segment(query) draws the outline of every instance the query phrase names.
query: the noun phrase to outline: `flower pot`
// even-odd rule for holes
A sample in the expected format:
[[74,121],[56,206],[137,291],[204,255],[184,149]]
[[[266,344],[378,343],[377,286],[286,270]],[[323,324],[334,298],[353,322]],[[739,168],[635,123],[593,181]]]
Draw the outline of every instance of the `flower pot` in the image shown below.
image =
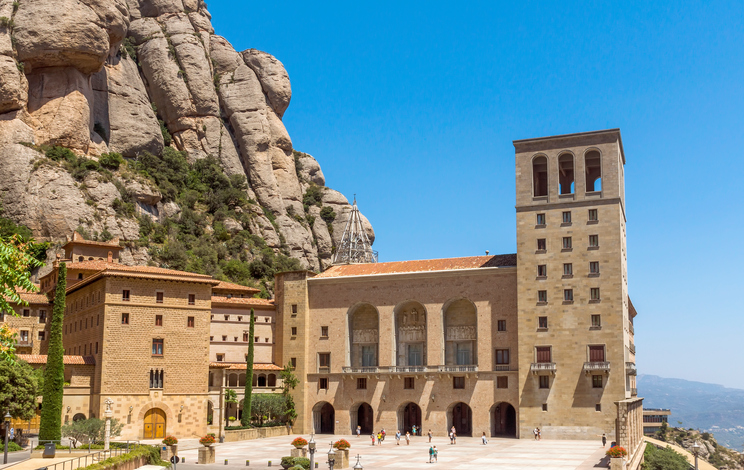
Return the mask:
[[209,464],[215,462],[215,449],[210,446],[205,446],[198,449],[198,464]]

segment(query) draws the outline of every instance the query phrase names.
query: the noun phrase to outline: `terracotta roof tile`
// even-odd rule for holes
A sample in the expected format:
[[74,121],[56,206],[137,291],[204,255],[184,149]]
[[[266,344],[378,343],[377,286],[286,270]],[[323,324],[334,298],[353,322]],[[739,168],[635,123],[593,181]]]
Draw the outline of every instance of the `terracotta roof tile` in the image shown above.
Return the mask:
[[486,268],[493,267],[509,267],[516,266],[516,254],[504,254],[506,255],[483,256],[438,259],[375,263],[341,265],[333,266],[314,278],[328,278],[371,275],[443,271],[452,270]]
[[242,298],[236,297],[228,298],[225,296],[218,296],[212,295],[212,305],[219,304],[244,305],[246,306],[269,307],[274,307],[275,305],[274,300],[272,299],[252,298],[254,297],[246,298],[247,297]]
[[[66,355],[62,357],[65,365],[95,365],[95,358],[92,356],[78,356]],[[15,356],[20,360],[22,360],[30,364],[46,364],[47,360],[47,355],[19,354]]]
[[213,291],[225,291],[246,293],[250,293],[252,294],[260,292],[261,290],[253,287],[245,286],[225,281],[220,281],[220,283],[213,287]]
[[[247,368],[246,363],[213,362],[210,362],[210,367],[215,368],[219,368],[231,370],[246,370]],[[280,371],[284,369],[274,364],[264,363],[254,363],[253,370],[272,371]]]

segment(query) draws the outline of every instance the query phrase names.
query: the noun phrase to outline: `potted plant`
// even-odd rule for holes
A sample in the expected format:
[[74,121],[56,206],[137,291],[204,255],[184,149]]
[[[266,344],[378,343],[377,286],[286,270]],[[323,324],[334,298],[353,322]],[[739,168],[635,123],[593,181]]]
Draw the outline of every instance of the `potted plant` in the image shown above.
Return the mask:
[[177,447],[178,439],[171,435],[167,435],[162,441],[162,445],[163,443],[166,447],[162,453],[161,459],[169,461],[172,456],[177,454]]
[[298,437],[293,440],[291,444],[296,448],[299,449],[304,448],[308,443],[308,441],[301,437]]
[[199,448],[198,453],[198,464],[209,464],[215,462],[215,450],[212,446],[215,442],[215,434],[208,434],[203,437],[199,439],[199,443],[204,447]]
[[610,457],[610,468],[614,470],[619,469],[625,469],[624,458],[629,454],[625,448],[618,446],[612,446],[605,454]]
[[350,443],[344,439],[340,439],[333,444],[333,447],[338,450],[336,460],[337,458],[337,468],[348,468]]
[[350,443],[344,439],[339,439],[341,440],[336,441],[333,445],[334,448],[340,450],[346,450],[350,448]]
[[199,439],[199,443],[206,447],[210,447],[212,445],[216,442],[215,437],[213,434],[209,434]]
[[294,465],[293,460],[294,462],[294,457],[290,456],[286,456],[281,458],[281,462],[280,464],[284,469],[288,469]]

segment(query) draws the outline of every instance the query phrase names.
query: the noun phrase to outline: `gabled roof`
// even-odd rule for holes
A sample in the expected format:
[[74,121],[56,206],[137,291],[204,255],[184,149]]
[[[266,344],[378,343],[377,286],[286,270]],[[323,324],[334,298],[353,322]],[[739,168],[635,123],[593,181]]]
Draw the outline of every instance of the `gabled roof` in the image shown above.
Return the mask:
[[333,266],[317,276],[313,279],[388,274],[427,272],[497,267],[516,267],[516,254],[504,254],[506,255],[484,256],[406,261],[377,263],[338,265]]
[[245,294],[254,294],[259,292],[261,290],[253,287],[245,286],[225,281],[220,281],[217,285],[213,287],[213,291],[237,292]]
[[[95,358],[92,356],[79,356],[65,355],[62,362],[66,365],[95,365]],[[47,355],[19,354],[15,356],[20,360],[24,361],[30,364],[47,364]]]
[[67,292],[68,294],[88,284],[106,276],[120,276],[134,278],[169,280],[186,282],[203,283],[216,285],[220,282],[210,276],[206,275],[174,270],[152,266],[128,266],[117,263],[111,263],[104,261],[82,261],[84,262],[70,263],[70,269],[78,269],[99,271],[97,273],[82,280],[68,287]]
[[[210,368],[218,368],[230,370],[247,370],[247,365],[245,362],[241,363],[219,362],[210,362]],[[254,363],[253,370],[270,371],[279,371],[283,370],[283,368],[271,363]]]
[[274,299],[268,299],[248,297],[235,297],[229,298],[225,296],[213,295],[211,301],[213,306],[221,304],[238,305],[249,307],[255,306],[256,307],[275,307]]

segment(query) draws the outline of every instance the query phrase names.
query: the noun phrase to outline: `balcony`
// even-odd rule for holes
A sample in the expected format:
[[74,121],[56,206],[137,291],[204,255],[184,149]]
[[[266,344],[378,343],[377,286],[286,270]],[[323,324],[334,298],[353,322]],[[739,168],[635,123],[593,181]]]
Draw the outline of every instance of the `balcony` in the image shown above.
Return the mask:
[[376,366],[370,366],[366,367],[342,367],[344,373],[359,374],[375,374],[380,372],[380,368]]
[[610,362],[585,362],[583,368],[584,371],[587,375],[593,372],[600,372],[609,373],[610,369]]
[[438,372],[477,372],[479,368],[475,365],[445,365],[443,366],[438,366]]
[[496,371],[509,371],[511,370],[509,365],[507,364],[497,364],[499,365],[495,365],[493,370]]
[[632,388],[630,389],[631,395],[632,397],[636,397],[638,395],[637,388]]
[[627,362],[625,363],[626,371],[627,375],[637,375],[637,373],[636,364],[632,362]]
[[629,322],[629,330],[630,334],[633,334],[634,336],[634,327],[633,322]]
[[635,346],[634,343],[630,343],[629,345],[629,349],[630,353],[635,354],[636,352]]
[[437,371],[437,368],[432,366],[391,366],[389,369],[391,373],[417,373],[430,372]]
[[551,362],[542,362],[538,363],[532,363],[530,369],[533,374],[542,374],[546,373],[554,375],[557,369],[556,364]]

